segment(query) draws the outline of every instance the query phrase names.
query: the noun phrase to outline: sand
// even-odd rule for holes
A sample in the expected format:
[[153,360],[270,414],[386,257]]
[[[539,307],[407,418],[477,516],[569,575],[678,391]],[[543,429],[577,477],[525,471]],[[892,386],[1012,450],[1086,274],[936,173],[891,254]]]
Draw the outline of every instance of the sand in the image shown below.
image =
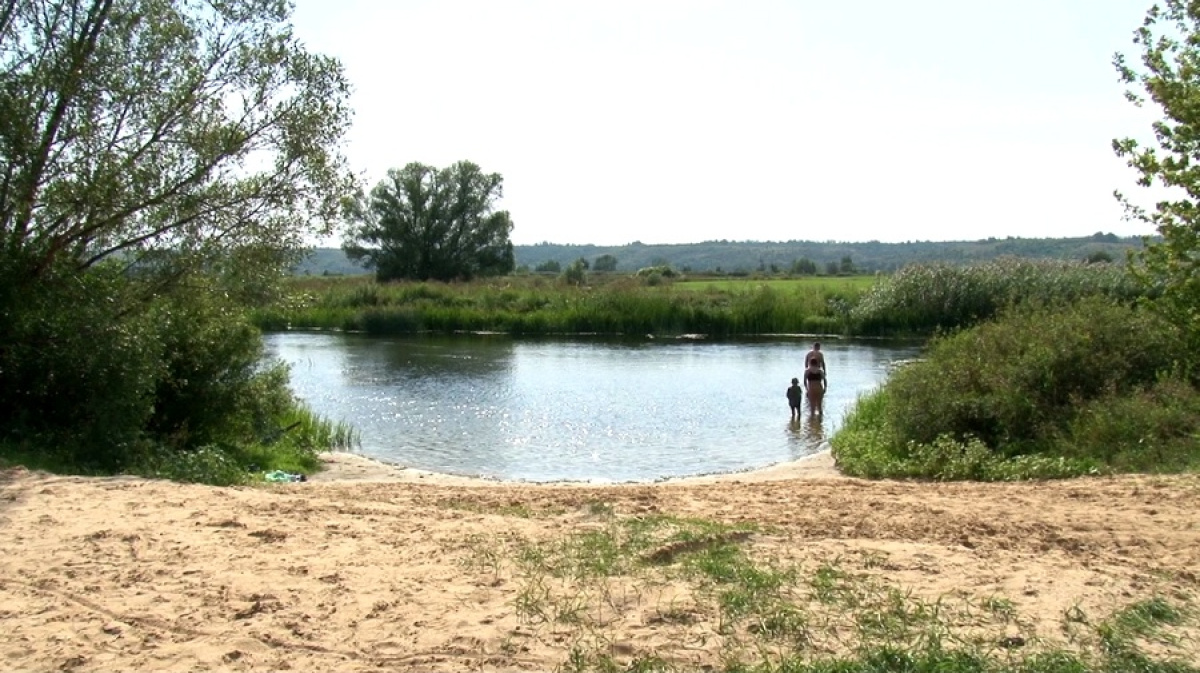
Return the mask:
[[[859,480],[840,477],[828,455],[751,473],[615,486],[503,484],[395,468],[346,453],[327,457],[327,470],[306,483],[221,488],[130,478],[62,477],[12,468],[0,474],[0,670],[112,670],[490,671],[562,669],[573,651],[605,652],[619,662],[654,654],[680,667],[719,668],[732,647],[715,614],[705,611],[678,576],[617,578],[604,586],[602,600],[566,579],[548,579],[544,593],[566,601],[576,592],[585,605],[571,620],[531,609],[529,597],[536,580],[514,560],[524,550],[636,516],[667,514],[758,527],[738,542],[753,556],[809,573],[827,568],[884,583],[928,604],[1010,606],[1019,617],[999,628],[1035,643],[1052,643],[1134,601],[1156,596],[1195,603],[1200,585],[1200,476],[1131,476],[1020,484],[941,484]],[[1177,657],[1200,659],[1192,635],[1170,645]]]

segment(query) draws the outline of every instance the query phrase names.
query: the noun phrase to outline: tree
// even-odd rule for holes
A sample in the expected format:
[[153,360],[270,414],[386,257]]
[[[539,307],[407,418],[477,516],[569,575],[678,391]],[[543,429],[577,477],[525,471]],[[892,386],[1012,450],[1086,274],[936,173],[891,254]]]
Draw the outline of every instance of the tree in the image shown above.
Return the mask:
[[227,251],[248,247],[281,251],[298,248],[307,232],[330,230],[352,177],[335,149],[349,126],[348,83],[337,60],[308,53],[291,35],[288,4],[274,0],[230,0],[219,3],[192,3],[181,0],[5,0],[0,9],[0,249],[14,281],[36,281],[60,262],[76,272],[115,257],[129,266],[152,256],[158,269],[169,256],[172,272],[185,262],[204,267],[225,258]]
[[851,256],[847,255],[841,258],[839,269],[839,273],[843,275],[853,275],[856,271]]
[[573,285],[581,286],[585,284],[588,266],[586,260],[579,258],[567,266],[562,275],[563,282]]
[[278,0],[224,0],[218,3],[175,0],[6,0],[0,3],[0,373],[0,448],[11,442],[58,453],[60,459],[107,469],[117,469],[149,445],[191,450],[198,442],[237,443],[248,439],[242,431],[269,422],[292,398],[279,371],[264,371],[259,334],[246,323],[237,301],[259,295],[280,277],[310,233],[329,232],[354,181],[337,149],[349,124],[348,83],[337,60],[309,53],[291,35],[289,3]]
[[802,257],[794,260],[789,271],[795,275],[817,275],[817,267],[816,263],[806,257]]
[[618,261],[616,257],[610,254],[604,254],[597,257],[593,264],[593,269],[598,272],[614,272],[617,267]]
[[1122,54],[1115,55],[1114,64],[1124,82],[1131,86],[1125,97],[1138,106],[1146,101],[1135,89],[1140,88],[1162,112],[1162,119],[1153,123],[1154,145],[1144,147],[1134,138],[1114,139],[1113,150],[1139,173],[1138,185],[1145,187],[1160,186],[1169,194],[1149,210],[1135,205],[1118,191],[1117,195],[1131,217],[1154,225],[1162,241],[1148,241],[1139,256],[1143,264],[1134,269],[1159,297],[1155,304],[1200,347],[1200,158],[1200,3],[1177,0],[1167,0],[1149,10],[1142,26],[1135,31],[1134,42],[1142,52],[1140,69],[1128,63]]
[[559,273],[562,269],[561,264],[555,260],[547,260],[540,263],[535,266],[535,272],[542,273]]
[[393,169],[371,192],[369,199],[361,196],[351,204],[349,214],[354,225],[344,246],[347,255],[375,269],[378,280],[407,279],[446,281],[510,273],[514,267],[514,256],[510,236],[513,225],[508,212],[494,210],[495,203],[502,195],[502,177],[497,173],[486,174],[474,163],[463,161],[441,170],[418,163],[411,163],[401,169]]

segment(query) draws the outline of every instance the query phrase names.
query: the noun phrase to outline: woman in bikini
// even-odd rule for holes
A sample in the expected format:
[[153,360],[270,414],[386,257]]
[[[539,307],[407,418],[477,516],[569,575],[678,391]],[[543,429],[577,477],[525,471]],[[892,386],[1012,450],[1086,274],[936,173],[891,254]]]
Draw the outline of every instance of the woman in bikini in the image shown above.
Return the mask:
[[813,358],[809,360],[809,365],[804,374],[804,385],[811,413],[821,414],[822,404],[827,385],[825,372],[822,363]]

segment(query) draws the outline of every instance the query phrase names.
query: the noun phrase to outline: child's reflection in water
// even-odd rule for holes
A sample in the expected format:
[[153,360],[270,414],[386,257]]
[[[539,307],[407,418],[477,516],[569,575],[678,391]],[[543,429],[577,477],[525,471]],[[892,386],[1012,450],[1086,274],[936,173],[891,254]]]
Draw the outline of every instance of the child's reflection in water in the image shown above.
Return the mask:
[[816,451],[825,440],[822,414],[810,414],[804,419],[792,419],[789,424],[789,430],[794,440],[803,445],[808,452]]

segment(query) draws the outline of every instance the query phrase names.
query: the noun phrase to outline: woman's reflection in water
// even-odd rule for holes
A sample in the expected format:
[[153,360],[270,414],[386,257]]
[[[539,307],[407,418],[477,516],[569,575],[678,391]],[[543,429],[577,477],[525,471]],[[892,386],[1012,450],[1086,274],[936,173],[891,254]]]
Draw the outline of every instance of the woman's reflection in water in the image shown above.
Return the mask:
[[804,419],[792,419],[789,424],[789,430],[793,440],[801,445],[805,454],[812,453],[820,450],[825,440],[823,424],[823,415],[811,413]]

